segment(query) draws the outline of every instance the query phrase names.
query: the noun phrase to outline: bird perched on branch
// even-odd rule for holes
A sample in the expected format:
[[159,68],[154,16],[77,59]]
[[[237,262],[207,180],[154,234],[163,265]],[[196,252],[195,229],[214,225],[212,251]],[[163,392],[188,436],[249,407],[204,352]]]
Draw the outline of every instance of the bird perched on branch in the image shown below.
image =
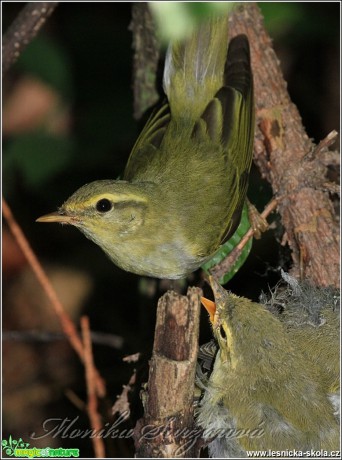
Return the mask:
[[102,248],[117,265],[125,270],[142,275],[173,279],[180,278],[195,270],[208,260],[224,241],[232,235],[238,226],[245,201],[252,158],[254,127],[253,81],[250,60],[249,42],[244,34],[232,39],[228,48],[228,16],[212,16],[210,20],[202,23],[187,40],[174,42],[169,47],[166,58],[163,83],[167,101],[154,112],[141,133],[130,155],[122,180],[99,180],[81,187],[54,213],[39,217],[38,222],[56,222],[73,225]]

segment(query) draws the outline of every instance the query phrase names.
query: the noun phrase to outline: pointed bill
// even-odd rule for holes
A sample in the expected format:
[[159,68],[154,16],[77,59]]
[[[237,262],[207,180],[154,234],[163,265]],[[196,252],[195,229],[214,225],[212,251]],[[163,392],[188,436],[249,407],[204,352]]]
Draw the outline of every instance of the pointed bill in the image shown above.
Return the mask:
[[227,292],[219,283],[214,277],[210,275],[209,278],[210,285],[213,291],[216,305],[218,306],[220,303],[224,304],[224,301],[227,297]]
[[37,219],[36,218],[36,222],[52,223],[53,222],[65,224],[71,224],[71,225],[75,224],[75,218],[71,216],[64,215],[57,212],[52,212],[54,213],[47,214],[42,216]]

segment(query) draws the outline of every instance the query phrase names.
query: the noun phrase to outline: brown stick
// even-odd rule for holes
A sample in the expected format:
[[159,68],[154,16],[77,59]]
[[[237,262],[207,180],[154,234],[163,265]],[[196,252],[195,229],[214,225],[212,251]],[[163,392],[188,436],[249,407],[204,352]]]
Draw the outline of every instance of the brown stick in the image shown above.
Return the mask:
[[[239,257],[243,249],[247,243],[253,236],[254,232],[253,228],[250,228],[246,233],[238,244],[228,255],[228,256],[210,270],[210,272],[216,279],[220,279],[225,273],[229,272],[229,270],[234,264]],[[265,219],[274,211],[278,204],[278,199],[272,199],[265,208],[261,214],[261,217]]]
[[[293,265],[292,274],[298,278],[303,267],[305,278],[314,284],[324,286],[339,286],[339,228],[325,183],[326,166],[320,160],[320,155],[311,155],[315,150],[315,146],[306,133],[296,106],[290,100],[277,58],[273,50],[270,38],[265,30],[262,17],[256,4],[249,3],[233,10],[230,20],[230,32],[232,36],[242,33],[248,35],[251,46],[252,64],[254,77],[257,117],[257,129],[255,145],[255,160],[263,176],[271,183],[274,193],[285,198],[280,201],[278,207],[286,233],[286,239],[292,251]],[[330,138],[320,146],[324,149],[329,144]]]
[[151,107],[158,101],[159,96],[156,87],[156,79],[159,54],[159,48],[155,33],[155,28],[152,16],[147,3],[142,2],[132,3],[132,20],[130,25],[130,29],[133,33],[133,47],[134,51],[133,64],[133,70],[134,112],[134,117],[139,120],[146,110]]
[[81,319],[81,327],[83,340],[85,372],[88,399],[87,410],[90,422],[94,435],[95,436],[91,436],[96,458],[105,458],[105,449],[103,440],[99,434],[98,434],[102,428],[101,418],[98,412],[97,407],[96,382],[92,350],[91,337],[88,317],[84,316]]
[[2,73],[4,75],[18,58],[22,52],[43,26],[46,20],[52,13],[58,4],[58,2],[28,2],[8,29],[3,37],[2,54]]
[[125,420],[130,417],[130,409],[129,394],[132,390],[136,382],[136,369],[132,374],[127,385],[123,385],[123,388],[121,393],[117,398],[112,408],[112,414],[115,415],[119,413],[121,417]]
[[147,398],[145,404],[145,414],[143,419],[139,420],[136,426],[134,435],[137,457],[157,458],[194,457],[194,446],[193,403],[194,382],[197,358],[200,308],[200,290],[196,288],[189,288],[186,296],[181,296],[173,291],[169,291],[159,299],[153,351],[150,367]]
[[[2,211],[5,218],[10,229],[18,244],[29,263],[38,280],[46,294],[60,322],[62,329],[66,335],[70,343],[83,362],[84,362],[84,352],[82,343],[75,326],[71,319],[64,309],[64,308],[58,297],[56,292],[29,244],[21,229],[15,220],[13,215],[9,207],[4,198],[2,200]],[[106,391],[104,382],[100,375],[96,372],[97,389],[99,396],[104,396]]]

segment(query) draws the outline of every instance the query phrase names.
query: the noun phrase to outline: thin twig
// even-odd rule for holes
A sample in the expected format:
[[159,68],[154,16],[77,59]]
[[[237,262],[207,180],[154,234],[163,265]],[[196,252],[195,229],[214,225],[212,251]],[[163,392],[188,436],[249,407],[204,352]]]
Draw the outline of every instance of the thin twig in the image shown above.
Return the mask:
[[[59,319],[62,329],[66,335],[71,345],[79,356],[84,363],[84,354],[82,342],[78,334],[76,327],[64,308],[58,297],[56,292],[34,253],[21,229],[15,219],[9,207],[4,198],[2,198],[2,212],[13,235],[22,251],[29,263],[39,282],[51,303],[52,306]],[[105,396],[105,388],[104,381],[97,372],[96,377],[97,385],[97,389],[99,396]]]
[[307,153],[304,158],[308,160],[312,160],[315,157],[319,155],[324,151],[325,151],[337,140],[338,136],[338,132],[336,130],[332,130],[326,137],[320,141],[318,145],[312,150]]
[[123,389],[122,392],[117,398],[112,408],[112,413],[114,416],[117,412],[118,413],[122,416],[124,420],[128,419],[130,415],[130,409],[129,394],[132,390],[132,389],[136,382],[136,371],[135,369],[127,385],[123,385]]
[[138,362],[141,356],[141,354],[142,353],[138,352],[124,357],[123,358],[122,360],[125,362],[130,363],[134,362]]
[[94,436],[91,436],[96,458],[105,458],[105,452],[104,443],[99,433],[102,428],[102,424],[100,415],[97,409],[98,404],[97,403],[96,384],[95,373],[92,350],[91,337],[89,323],[89,318],[85,316],[81,316],[81,326],[85,358],[84,360],[88,399],[87,410]]
[[67,388],[64,390],[64,394],[69,400],[78,410],[82,412],[86,412],[87,409],[86,404],[74,391],[69,388]]
[[16,61],[22,52],[37,34],[44,24],[46,20],[52,13],[58,4],[58,2],[28,2],[18,15],[6,32],[3,38],[2,53],[2,72],[3,76]]
[[[33,342],[54,342],[58,341],[67,340],[66,335],[62,332],[57,333],[49,331],[37,330],[4,330],[2,336],[3,341]],[[123,338],[118,335],[92,331],[91,334],[92,343],[109,347],[116,349],[121,349],[123,344]]]
[[[210,273],[218,279],[220,279],[224,274],[228,272],[231,267],[238,258],[240,256],[241,252],[249,240],[253,237],[254,231],[252,226],[246,233],[237,246],[229,253],[225,259],[210,270]],[[279,200],[280,199],[274,198],[267,205],[261,214],[262,218],[266,219],[270,213],[274,211],[278,204]]]

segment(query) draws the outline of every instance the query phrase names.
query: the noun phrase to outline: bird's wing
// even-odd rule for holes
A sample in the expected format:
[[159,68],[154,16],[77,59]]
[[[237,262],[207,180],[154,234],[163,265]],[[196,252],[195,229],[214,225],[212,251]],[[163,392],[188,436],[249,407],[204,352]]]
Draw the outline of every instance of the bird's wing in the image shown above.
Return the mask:
[[226,170],[230,172],[231,176],[229,209],[227,209],[228,225],[222,241],[227,240],[235,231],[239,223],[248,185],[248,178],[253,156],[254,122],[253,79],[250,62],[250,55],[248,39],[245,35],[239,35],[230,41],[225,71],[225,78],[224,85],[216,94],[214,98],[210,101],[202,115],[195,125],[192,135],[199,140],[208,134],[213,143],[222,145],[224,157],[227,165]]
[[123,179],[126,180],[131,181],[143,174],[149,166],[151,161],[154,157],[159,149],[170,120],[170,110],[168,102],[164,102],[163,104],[154,110],[139,136],[132,150],[126,166]]

